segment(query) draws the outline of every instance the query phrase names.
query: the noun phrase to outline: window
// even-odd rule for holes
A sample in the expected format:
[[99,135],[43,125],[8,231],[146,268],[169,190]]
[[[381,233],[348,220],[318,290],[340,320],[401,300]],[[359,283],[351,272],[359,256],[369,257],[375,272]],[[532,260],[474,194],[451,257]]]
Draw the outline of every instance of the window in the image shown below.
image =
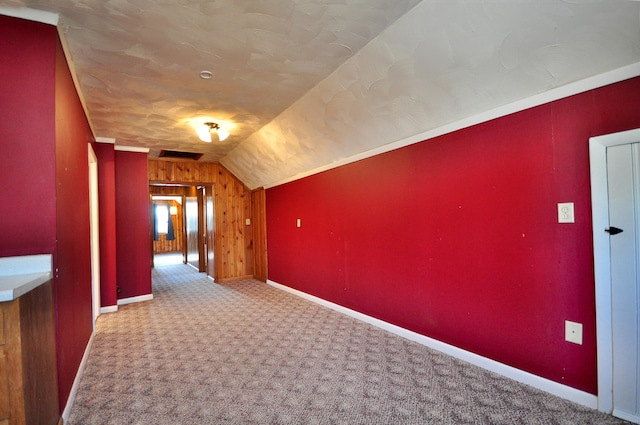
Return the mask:
[[158,234],[167,234],[168,232],[169,208],[165,205],[156,205],[155,208],[156,212],[157,226],[157,230]]

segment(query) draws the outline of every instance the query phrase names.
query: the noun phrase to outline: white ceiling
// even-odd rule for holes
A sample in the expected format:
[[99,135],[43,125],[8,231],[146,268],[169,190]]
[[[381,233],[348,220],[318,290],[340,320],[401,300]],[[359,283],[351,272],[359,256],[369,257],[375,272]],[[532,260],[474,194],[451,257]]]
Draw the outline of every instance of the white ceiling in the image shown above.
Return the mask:
[[[584,79],[640,63],[640,1],[623,0],[229,0],[2,0],[2,6],[58,13],[60,30],[67,47],[95,136],[115,139],[118,146],[150,147],[152,157],[162,149],[205,153],[201,160],[220,162],[251,188],[272,185],[363,153],[375,151],[403,140]],[[213,120],[232,133],[228,140],[206,144],[198,140],[193,125]],[[199,78],[200,70],[210,70],[215,75],[210,81]]]

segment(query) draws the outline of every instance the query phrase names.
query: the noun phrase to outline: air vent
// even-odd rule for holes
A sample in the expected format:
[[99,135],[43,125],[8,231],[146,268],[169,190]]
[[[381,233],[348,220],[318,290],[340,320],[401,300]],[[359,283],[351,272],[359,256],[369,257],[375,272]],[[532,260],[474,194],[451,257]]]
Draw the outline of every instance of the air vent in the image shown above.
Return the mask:
[[190,159],[197,160],[204,154],[200,153],[186,152],[167,150],[162,150],[159,155],[159,157],[169,158],[173,158]]

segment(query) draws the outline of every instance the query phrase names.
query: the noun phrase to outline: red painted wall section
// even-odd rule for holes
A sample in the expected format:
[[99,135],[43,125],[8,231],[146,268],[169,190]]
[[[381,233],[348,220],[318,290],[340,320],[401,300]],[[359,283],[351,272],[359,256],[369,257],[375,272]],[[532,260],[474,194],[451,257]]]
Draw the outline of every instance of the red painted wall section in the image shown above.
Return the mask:
[[85,350],[92,333],[92,301],[91,278],[89,192],[88,159],[88,143],[94,143],[93,137],[76,90],[61,46],[58,41],[56,52],[55,95],[56,147],[56,168],[57,224],[56,228],[57,242],[57,278],[55,284],[55,297],[57,309],[57,345],[60,404],[61,412],[65,406]]
[[0,197],[4,200],[0,230],[0,256],[11,256],[48,253],[54,253],[56,236],[55,231],[55,198],[54,87],[56,27],[4,16],[0,16],[0,178],[2,182]]
[[95,143],[95,150],[98,161],[99,218],[100,224],[100,253],[101,307],[117,306],[117,280],[116,237],[116,205],[115,182],[115,153],[113,144],[101,143]]
[[[590,393],[597,394],[594,283],[588,149],[588,137],[640,127],[640,77],[520,112],[267,190],[267,226],[269,253],[269,279],[517,368]],[[564,342],[564,320],[578,321],[584,325],[583,346]],[[557,224],[558,202],[575,202],[576,224]]]
[[117,299],[123,299],[151,294],[151,253],[149,197],[147,166],[147,154],[143,153],[120,151],[115,151],[116,210],[116,235],[117,283],[120,289]]
[[0,192],[5,203],[0,228],[3,236],[0,240],[0,256],[12,256],[45,253],[53,254],[55,274],[54,287],[56,308],[57,356],[60,408],[65,405],[82,356],[91,333],[91,278],[89,246],[88,161],[87,144],[93,141],[92,136],[68,69],[54,26],[8,17],[0,16],[0,139],[0,174],[3,184]]

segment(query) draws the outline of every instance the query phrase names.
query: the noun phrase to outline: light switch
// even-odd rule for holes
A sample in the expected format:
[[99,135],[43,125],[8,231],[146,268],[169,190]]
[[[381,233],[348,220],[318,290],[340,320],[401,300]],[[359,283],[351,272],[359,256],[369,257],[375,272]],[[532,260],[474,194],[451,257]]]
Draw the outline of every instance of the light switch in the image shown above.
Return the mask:
[[299,229],[301,226],[301,220],[302,219],[298,218],[296,224]]
[[575,223],[574,209],[574,205],[572,201],[568,203],[558,203],[558,223]]
[[248,226],[251,225],[251,220],[250,218],[246,218],[245,220],[245,224]]
[[582,345],[583,324],[565,320],[565,340],[577,344]]

